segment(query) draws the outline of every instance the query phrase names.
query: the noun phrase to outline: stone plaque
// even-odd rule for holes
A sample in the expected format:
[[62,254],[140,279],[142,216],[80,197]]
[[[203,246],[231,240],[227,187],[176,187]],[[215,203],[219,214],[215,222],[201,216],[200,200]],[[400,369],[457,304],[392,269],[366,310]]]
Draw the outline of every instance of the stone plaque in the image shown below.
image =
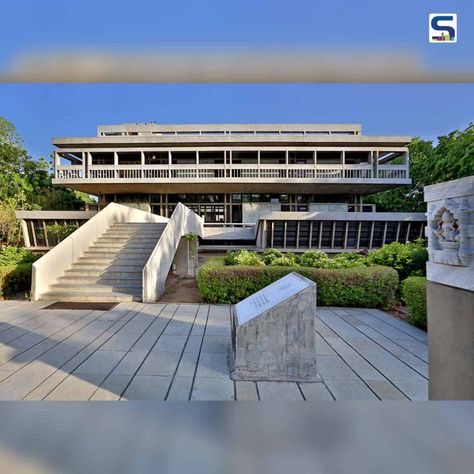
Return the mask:
[[315,337],[316,283],[296,273],[292,272],[234,306],[232,317],[231,375],[234,380],[312,381],[317,381]]
[[291,273],[271,284],[247,298],[235,306],[235,311],[240,325],[244,324],[285,300],[296,294],[302,290],[310,286],[315,283],[295,273]]

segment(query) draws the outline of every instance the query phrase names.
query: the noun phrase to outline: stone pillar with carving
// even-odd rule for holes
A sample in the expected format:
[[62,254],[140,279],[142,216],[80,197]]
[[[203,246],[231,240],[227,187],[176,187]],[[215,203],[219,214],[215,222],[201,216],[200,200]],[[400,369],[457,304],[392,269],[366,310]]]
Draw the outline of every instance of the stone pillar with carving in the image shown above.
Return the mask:
[[464,178],[425,187],[424,193],[427,204],[427,221],[426,234],[428,241],[429,262],[427,264],[427,292],[429,355],[429,399],[474,399],[474,176]]

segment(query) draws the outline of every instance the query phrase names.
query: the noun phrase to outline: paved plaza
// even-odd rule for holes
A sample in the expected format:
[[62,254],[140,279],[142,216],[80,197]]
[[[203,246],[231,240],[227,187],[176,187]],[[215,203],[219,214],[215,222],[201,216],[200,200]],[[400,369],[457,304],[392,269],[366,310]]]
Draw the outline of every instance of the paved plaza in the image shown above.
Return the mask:
[[46,309],[52,302],[1,301],[0,309],[0,400],[307,400],[311,401],[340,400],[426,400],[428,396],[428,350],[426,333],[384,312],[374,309],[318,307],[316,318],[318,369],[323,382],[311,383],[267,382],[234,382],[229,378],[228,351],[230,336],[230,307],[202,304],[163,304],[122,303],[108,311]]

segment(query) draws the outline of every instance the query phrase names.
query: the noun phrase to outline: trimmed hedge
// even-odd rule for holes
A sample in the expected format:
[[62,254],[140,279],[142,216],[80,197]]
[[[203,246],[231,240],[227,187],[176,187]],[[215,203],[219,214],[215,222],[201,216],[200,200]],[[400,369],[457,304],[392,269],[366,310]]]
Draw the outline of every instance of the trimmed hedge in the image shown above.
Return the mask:
[[426,329],[427,325],[427,313],[426,290],[426,277],[413,276],[406,279],[402,282],[402,297],[407,306],[408,315],[407,316],[408,322],[416,326]]
[[13,295],[14,294],[25,291],[30,291],[31,285],[32,263],[25,263],[13,265],[0,266],[0,297]]
[[235,304],[254,293],[291,272],[295,271],[317,283],[317,305],[328,306],[377,307],[385,309],[392,309],[396,299],[396,292],[399,283],[397,272],[391,268],[379,266],[338,269],[325,269],[296,266],[291,267],[275,266],[224,266],[222,259],[212,259],[200,268],[197,280],[199,292],[204,302],[222,304]]

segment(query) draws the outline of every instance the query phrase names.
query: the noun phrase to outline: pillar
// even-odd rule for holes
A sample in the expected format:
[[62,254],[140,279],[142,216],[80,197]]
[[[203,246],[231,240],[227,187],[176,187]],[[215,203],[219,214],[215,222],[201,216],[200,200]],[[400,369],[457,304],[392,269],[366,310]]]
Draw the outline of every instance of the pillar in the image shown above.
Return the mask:
[[427,298],[429,354],[429,398],[433,400],[474,400],[474,176],[464,178],[425,187],[425,200],[428,206],[426,234],[428,241],[429,260],[427,264]]

